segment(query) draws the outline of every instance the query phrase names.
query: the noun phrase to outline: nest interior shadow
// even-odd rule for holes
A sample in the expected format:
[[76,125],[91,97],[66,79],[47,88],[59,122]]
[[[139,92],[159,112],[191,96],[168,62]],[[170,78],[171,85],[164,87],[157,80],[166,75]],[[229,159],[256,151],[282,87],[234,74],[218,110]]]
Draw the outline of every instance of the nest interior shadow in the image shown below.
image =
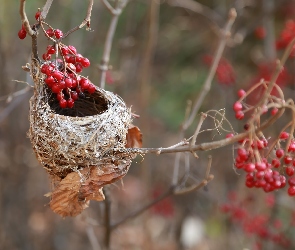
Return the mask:
[[108,102],[101,93],[97,91],[92,94],[87,93],[89,92],[81,93],[80,92],[79,97],[75,102],[75,104],[73,108],[60,108],[59,102],[56,97],[56,94],[52,93],[47,87],[46,91],[48,98],[48,103],[52,111],[57,114],[66,116],[75,117],[82,117],[98,115],[104,113],[108,108]]

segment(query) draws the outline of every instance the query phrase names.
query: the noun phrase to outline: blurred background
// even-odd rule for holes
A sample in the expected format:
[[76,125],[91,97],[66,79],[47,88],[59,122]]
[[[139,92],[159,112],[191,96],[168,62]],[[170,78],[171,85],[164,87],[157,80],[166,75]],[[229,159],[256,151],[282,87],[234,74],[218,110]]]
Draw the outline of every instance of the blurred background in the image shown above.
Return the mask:
[[[269,79],[274,69],[275,59],[281,56],[284,46],[280,42],[285,38],[282,30],[292,29],[290,20],[295,19],[295,1],[291,0],[144,0],[130,0],[119,19],[110,59],[111,68],[108,72],[106,89],[119,94],[139,117],[133,123],[140,128],[143,135],[143,147],[168,147],[180,141],[179,130],[184,118],[187,101],[195,101],[207,75],[220,38],[220,30],[226,23],[229,8],[235,7],[238,15],[208,96],[199,111],[224,109],[227,118],[237,132],[243,131],[243,123],[235,120],[232,105],[237,99],[237,90],[250,87],[261,78]],[[214,151],[198,153],[199,159],[191,158],[189,166],[190,183],[198,183],[204,178],[209,154],[213,157],[211,173],[216,177],[206,188],[180,196],[170,196],[138,216],[123,223],[113,230],[111,236],[111,249],[253,249],[295,249],[295,243],[293,238],[295,217],[293,213],[294,199],[287,196],[285,191],[267,194],[260,190],[251,190],[245,187],[243,174],[233,170],[233,148],[229,146]],[[17,35],[21,25],[19,14],[19,1],[1,1],[0,16],[0,216],[0,249],[10,250],[23,249],[72,249],[101,249],[105,240],[104,215],[105,202],[91,202],[90,207],[77,217],[64,219],[52,212],[49,207],[49,199],[43,195],[51,191],[51,185],[48,176],[36,159],[26,134],[29,127],[29,101],[33,91],[21,92],[27,85],[17,80],[32,84],[30,77],[21,67],[29,62],[31,46],[29,37],[21,41]],[[137,156],[123,181],[110,185],[108,189],[111,207],[111,222],[119,221],[167,191],[171,185],[175,158],[175,154]],[[82,55],[90,59],[92,65],[83,72],[95,84],[99,83],[100,72],[98,66],[101,61],[105,37],[112,17],[100,0],[95,0],[91,20],[91,33],[84,29],[77,31],[64,40],[65,44],[75,46]],[[65,32],[83,21],[88,1],[55,0],[46,19],[51,26]],[[292,54],[285,68],[280,74],[278,83],[285,91],[286,98],[294,96],[294,77],[295,61]],[[26,6],[28,18],[33,24],[36,11],[44,5],[45,1],[29,0]],[[197,143],[225,138],[225,133],[218,134],[217,130],[199,135]],[[49,42],[40,35],[39,54],[43,54]],[[268,132],[275,133],[287,122],[287,116]],[[185,173],[185,153],[180,156],[181,173]],[[186,132],[186,138],[194,133],[196,122]],[[213,124],[204,122],[204,128],[211,128]],[[244,223],[245,218],[251,221],[250,225]],[[258,231],[252,228],[263,227]]]

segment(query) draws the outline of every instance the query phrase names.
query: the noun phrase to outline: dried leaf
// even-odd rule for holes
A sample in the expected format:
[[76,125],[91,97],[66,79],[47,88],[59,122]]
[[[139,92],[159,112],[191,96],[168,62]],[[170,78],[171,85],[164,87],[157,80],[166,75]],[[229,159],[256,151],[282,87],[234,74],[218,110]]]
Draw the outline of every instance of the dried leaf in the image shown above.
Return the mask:
[[131,160],[122,160],[114,164],[109,163],[102,166],[93,166],[82,170],[78,172],[74,172],[70,173],[62,180],[57,184],[55,190],[52,192],[51,197],[50,206],[53,211],[63,217],[70,216],[75,216],[81,213],[84,209],[88,207],[90,199],[91,200],[101,201],[105,199],[102,189],[104,186],[117,180],[125,176],[128,171],[129,167],[131,163]]
[[127,148],[141,148],[142,146],[142,133],[141,133],[139,128],[131,124],[128,130],[127,137],[126,135],[127,142],[125,146]]

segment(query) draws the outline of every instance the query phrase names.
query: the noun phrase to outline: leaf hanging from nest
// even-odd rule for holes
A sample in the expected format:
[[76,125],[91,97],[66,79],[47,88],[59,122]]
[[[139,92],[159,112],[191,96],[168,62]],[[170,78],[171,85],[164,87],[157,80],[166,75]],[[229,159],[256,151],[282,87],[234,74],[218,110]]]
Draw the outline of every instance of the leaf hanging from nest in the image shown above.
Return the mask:
[[105,164],[104,166],[84,168],[81,171],[69,173],[66,177],[57,184],[56,189],[52,192],[51,197],[50,206],[52,210],[63,217],[70,216],[75,216],[81,213],[84,209],[88,207],[90,199],[91,200],[101,201],[105,199],[102,189],[102,187],[119,179],[123,177],[127,172],[129,168],[131,161],[121,161],[117,166],[113,164]]
[[129,127],[128,132],[126,136],[127,143],[126,143],[125,147],[128,148],[141,148],[142,146],[142,133],[141,133],[139,128],[138,127],[131,124]]

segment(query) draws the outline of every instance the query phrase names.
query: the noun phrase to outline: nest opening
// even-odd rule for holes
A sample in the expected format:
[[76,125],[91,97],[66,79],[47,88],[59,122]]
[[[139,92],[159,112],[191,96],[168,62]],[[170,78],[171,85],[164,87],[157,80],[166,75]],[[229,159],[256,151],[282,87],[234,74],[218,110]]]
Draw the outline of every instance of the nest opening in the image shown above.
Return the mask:
[[56,97],[56,94],[54,94],[48,89],[47,88],[48,103],[52,111],[57,114],[65,116],[76,117],[82,117],[99,115],[107,111],[108,107],[108,102],[100,92],[96,91],[92,95],[87,92],[83,93],[80,93],[78,100],[76,100],[73,108],[62,108],[59,106],[59,102]]

